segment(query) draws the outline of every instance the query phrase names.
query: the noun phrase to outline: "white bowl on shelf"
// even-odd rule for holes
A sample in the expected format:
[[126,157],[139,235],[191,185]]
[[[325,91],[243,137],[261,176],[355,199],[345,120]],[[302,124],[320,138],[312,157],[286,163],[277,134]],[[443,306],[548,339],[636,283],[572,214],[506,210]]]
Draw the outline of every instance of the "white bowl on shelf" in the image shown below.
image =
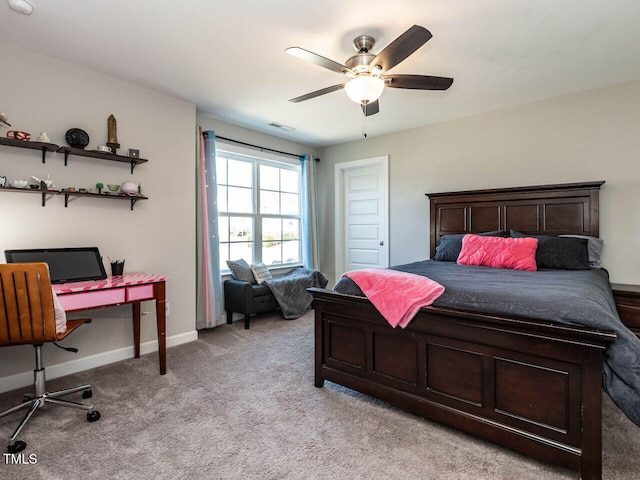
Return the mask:
[[10,186],[14,188],[24,188],[28,185],[28,181],[26,180],[11,180],[10,182]]

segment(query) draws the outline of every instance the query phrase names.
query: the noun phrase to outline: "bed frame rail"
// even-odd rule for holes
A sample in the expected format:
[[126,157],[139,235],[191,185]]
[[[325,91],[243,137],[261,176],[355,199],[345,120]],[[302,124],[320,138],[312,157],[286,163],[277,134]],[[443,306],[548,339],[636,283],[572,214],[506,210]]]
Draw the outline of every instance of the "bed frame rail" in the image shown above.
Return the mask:
[[399,407],[528,455],[581,473],[583,479],[600,479],[602,470],[601,450],[602,350],[616,337],[613,333],[534,320],[500,317],[433,307],[422,308],[405,330],[392,328],[367,299],[315,288],[310,290],[314,298],[315,318],[315,385],[320,388],[327,380],[372,396]]

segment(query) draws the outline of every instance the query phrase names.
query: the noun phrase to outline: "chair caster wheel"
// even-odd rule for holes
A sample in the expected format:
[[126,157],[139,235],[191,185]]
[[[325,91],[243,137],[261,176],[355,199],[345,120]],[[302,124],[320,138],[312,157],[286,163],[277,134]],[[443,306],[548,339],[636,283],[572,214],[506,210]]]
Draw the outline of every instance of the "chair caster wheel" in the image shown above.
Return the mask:
[[22,441],[15,441],[13,444],[8,446],[8,453],[14,454],[20,452],[26,448],[26,443]]
[[85,390],[84,392],[83,390],[82,397],[83,399],[87,399],[92,397],[92,390]]
[[99,412],[97,411],[93,411],[88,413],[87,414],[87,420],[90,422],[94,422],[99,420],[101,416]]

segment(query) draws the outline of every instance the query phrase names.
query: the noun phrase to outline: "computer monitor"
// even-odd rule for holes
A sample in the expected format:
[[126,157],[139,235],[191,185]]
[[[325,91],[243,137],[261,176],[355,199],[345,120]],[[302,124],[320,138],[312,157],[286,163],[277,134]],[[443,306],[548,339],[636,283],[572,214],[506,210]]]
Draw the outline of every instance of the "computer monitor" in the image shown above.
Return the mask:
[[4,250],[7,263],[23,263],[44,262],[48,264],[52,283],[56,284],[92,280],[101,280],[107,277],[99,251],[97,247],[79,247],[75,248],[52,248],[36,249]]

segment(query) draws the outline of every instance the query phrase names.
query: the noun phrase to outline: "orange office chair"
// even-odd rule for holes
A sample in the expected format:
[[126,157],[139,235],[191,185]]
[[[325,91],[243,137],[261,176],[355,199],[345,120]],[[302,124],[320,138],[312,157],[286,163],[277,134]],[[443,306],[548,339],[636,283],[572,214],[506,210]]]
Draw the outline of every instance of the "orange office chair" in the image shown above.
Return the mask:
[[66,333],[57,334],[53,294],[51,286],[49,272],[47,263],[0,264],[0,346],[31,344],[35,347],[36,365],[34,372],[34,385],[35,391],[33,395],[26,395],[22,403],[0,413],[0,418],[27,407],[27,413],[10,438],[8,444],[8,453],[18,453],[26,447],[26,442],[15,440],[36,410],[48,403],[87,410],[87,421],[94,422],[100,418],[100,413],[94,410],[92,406],[58,398],[82,390],[84,399],[92,397],[91,384],[50,393],[46,392],[45,371],[42,358],[42,347],[44,342],[60,341],[82,324],[90,322],[89,318],[68,320]]

